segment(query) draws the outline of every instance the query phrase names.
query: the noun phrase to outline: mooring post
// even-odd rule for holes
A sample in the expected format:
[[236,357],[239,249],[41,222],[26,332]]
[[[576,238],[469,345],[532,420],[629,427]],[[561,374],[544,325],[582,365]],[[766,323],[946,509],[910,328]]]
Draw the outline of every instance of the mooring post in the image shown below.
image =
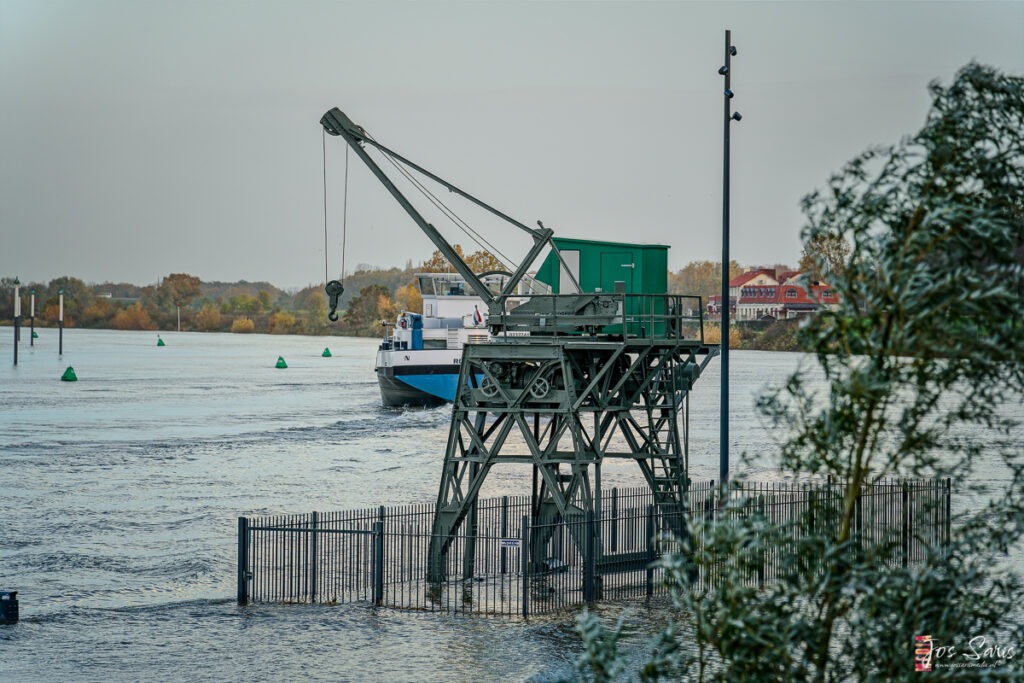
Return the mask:
[[237,602],[241,605],[247,604],[249,598],[248,585],[250,577],[249,564],[250,520],[245,517],[238,517],[237,558]]
[[35,289],[31,289],[30,293],[30,346],[34,347],[34,339],[36,335],[34,329],[35,307]]
[[309,569],[309,594],[311,603],[316,603],[317,599],[318,563],[318,512],[312,511],[310,518],[310,535],[309,554],[307,562]]
[[20,334],[19,326],[20,322],[20,280],[16,277],[14,281],[14,300],[13,304],[14,308],[13,324],[14,328],[13,363],[16,367],[18,363],[18,346]]
[[373,523],[373,556],[372,569],[373,591],[372,601],[375,606],[380,606],[382,602],[383,598],[384,551],[383,546],[384,535],[383,534],[383,521],[378,521]]
[[62,356],[63,348],[64,311],[64,297],[63,290],[62,287],[59,291],[59,314],[58,318],[59,338],[59,343],[58,350],[59,356]]
[[524,515],[522,519],[521,536],[521,578],[522,582],[521,591],[521,605],[523,618],[528,617],[529,611],[529,582],[530,560],[529,556],[530,540],[530,515]]

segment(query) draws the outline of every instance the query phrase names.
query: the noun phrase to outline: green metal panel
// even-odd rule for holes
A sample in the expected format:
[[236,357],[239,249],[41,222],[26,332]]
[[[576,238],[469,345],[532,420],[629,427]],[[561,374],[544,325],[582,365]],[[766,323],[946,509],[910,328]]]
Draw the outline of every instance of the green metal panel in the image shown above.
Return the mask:
[[[667,245],[649,245],[556,237],[551,240],[562,254],[578,252],[579,273],[577,277],[583,290],[587,292],[601,291],[615,292],[615,281],[624,281],[626,293],[663,294],[667,292]],[[571,293],[568,282],[560,274],[560,265],[554,253],[550,252],[538,270],[536,278],[552,287],[553,293]]]
[[[579,264],[579,271],[575,274],[584,292],[616,292],[616,282],[622,282],[626,294],[667,294],[667,252],[669,247],[665,245],[649,245],[556,237],[551,239],[566,261]],[[655,324],[656,330],[647,329],[639,320],[639,316],[665,315],[664,301],[648,301],[659,310],[638,310],[644,303],[636,299],[626,301],[626,333],[633,335],[664,334],[663,323]],[[571,293],[570,285],[553,251],[546,258],[538,270],[537,279],[552,287],[553,294]],[[606,333],[619,334],[623,331],[616,326],[604,328]]]

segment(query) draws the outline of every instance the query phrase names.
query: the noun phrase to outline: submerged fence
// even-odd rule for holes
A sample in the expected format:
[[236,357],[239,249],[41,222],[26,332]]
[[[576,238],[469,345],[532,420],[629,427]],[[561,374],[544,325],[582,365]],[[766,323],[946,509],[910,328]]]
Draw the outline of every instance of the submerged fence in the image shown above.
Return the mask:
[[[682,536],[695,554],[705,549],[704,520],[735,519],[757,515],[787,531],[779,546],[766,549],[749,581],[769,581],[777,575],[786,543],[797,541],[801,535],[825,531],[845,505],[845,484],[829,481],[812,484],[779,483],[734,485],[724,497],[711,481],[692,483],[687,512],[659,508],[648,489],[611,490],[602,494],[602,515],[544,521],[531,519],[529,495],[480,500],[472,536],[466,523],[446,551],[443,578],[428,582],[428,551],[432,536],[434,504],[238,519],[238,601],[336,604],[358,602],[401,608],[520,615],[540,614],[591,601],[641,599],[668,593],[663,571],[655,560],[678,548]],[[949,540],[951,487],[949,481],[879,481],[866,486],[854,501],[851,534],[863,548],[882,554],[882,561],[895,565],[919,561],[930,548],[942,547]],[[716,566],[704,564],[692,579],[705,583],[716,580]]]

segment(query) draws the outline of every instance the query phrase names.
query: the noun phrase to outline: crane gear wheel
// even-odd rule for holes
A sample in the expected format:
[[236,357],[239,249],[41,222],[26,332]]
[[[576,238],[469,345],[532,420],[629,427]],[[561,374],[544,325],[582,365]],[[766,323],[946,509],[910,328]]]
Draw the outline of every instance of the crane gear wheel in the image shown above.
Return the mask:
[[539,399],[547,396],[551,388],[551,383],[545,378],[541,377],[534,380],[529,387],[530,394],[535,398]]
[[492,398],[498,394],[499,388],[497,383],[489,377],[485,377],[481,383],[480,390],[483,395],[489,398]]

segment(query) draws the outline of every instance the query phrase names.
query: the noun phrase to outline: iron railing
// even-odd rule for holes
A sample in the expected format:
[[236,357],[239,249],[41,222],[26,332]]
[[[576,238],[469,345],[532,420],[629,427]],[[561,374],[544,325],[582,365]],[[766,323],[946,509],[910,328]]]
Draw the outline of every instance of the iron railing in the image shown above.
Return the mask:
[[[574,294],[536,294],[514,297],[504,302],[500,318],[503,336],[516,339],[517,333],[550,331],[562,334],[583,333],[589,330],[600,330],[601,334],[618,335],[629,338],[704,344],[704,311],[701,297],[693,295],[622,293],[603,292]],[[599,305],[589,312],[579,311],[574,307],[564,308],[566,300],[592,300],[609,305],[609,309]]]
[[[682,528],[692,554],[708,550],[702,519],[721,521],[759,514],[794,544],[805,534],[822,532],[833,523],[844,502],[845,484],[829,481],[810,484],[783,482],[734,484],[724,497],[711,481],[690,484],[687,511],[660,509],[646,488],[604,491],[601,515],[540,521],[531,518],[529,495],[480,500],[474,520],[469,517],[445,554],[444,580],[431,583],[427,578],[434,504],[425,504],[342,512],[238,519],[238,601],[333,604],[359,602],[389,607],[514,615],[540,614],[598,600],[633,600],[668,594],[664,571],[655,560],[678,548]],[[946,481],[881,481],[866,485],[856,500],[851,537],[886,564],[903,565],[921,560],[929,549],[940,548],[949,542],[951,484]],[[785,542],[764,550],[756,569],[746,577],[749,581],[769,581],[778,576],[787,549]],[[713,564],[703,566],[692,578],[707,586],[719,574]]]

